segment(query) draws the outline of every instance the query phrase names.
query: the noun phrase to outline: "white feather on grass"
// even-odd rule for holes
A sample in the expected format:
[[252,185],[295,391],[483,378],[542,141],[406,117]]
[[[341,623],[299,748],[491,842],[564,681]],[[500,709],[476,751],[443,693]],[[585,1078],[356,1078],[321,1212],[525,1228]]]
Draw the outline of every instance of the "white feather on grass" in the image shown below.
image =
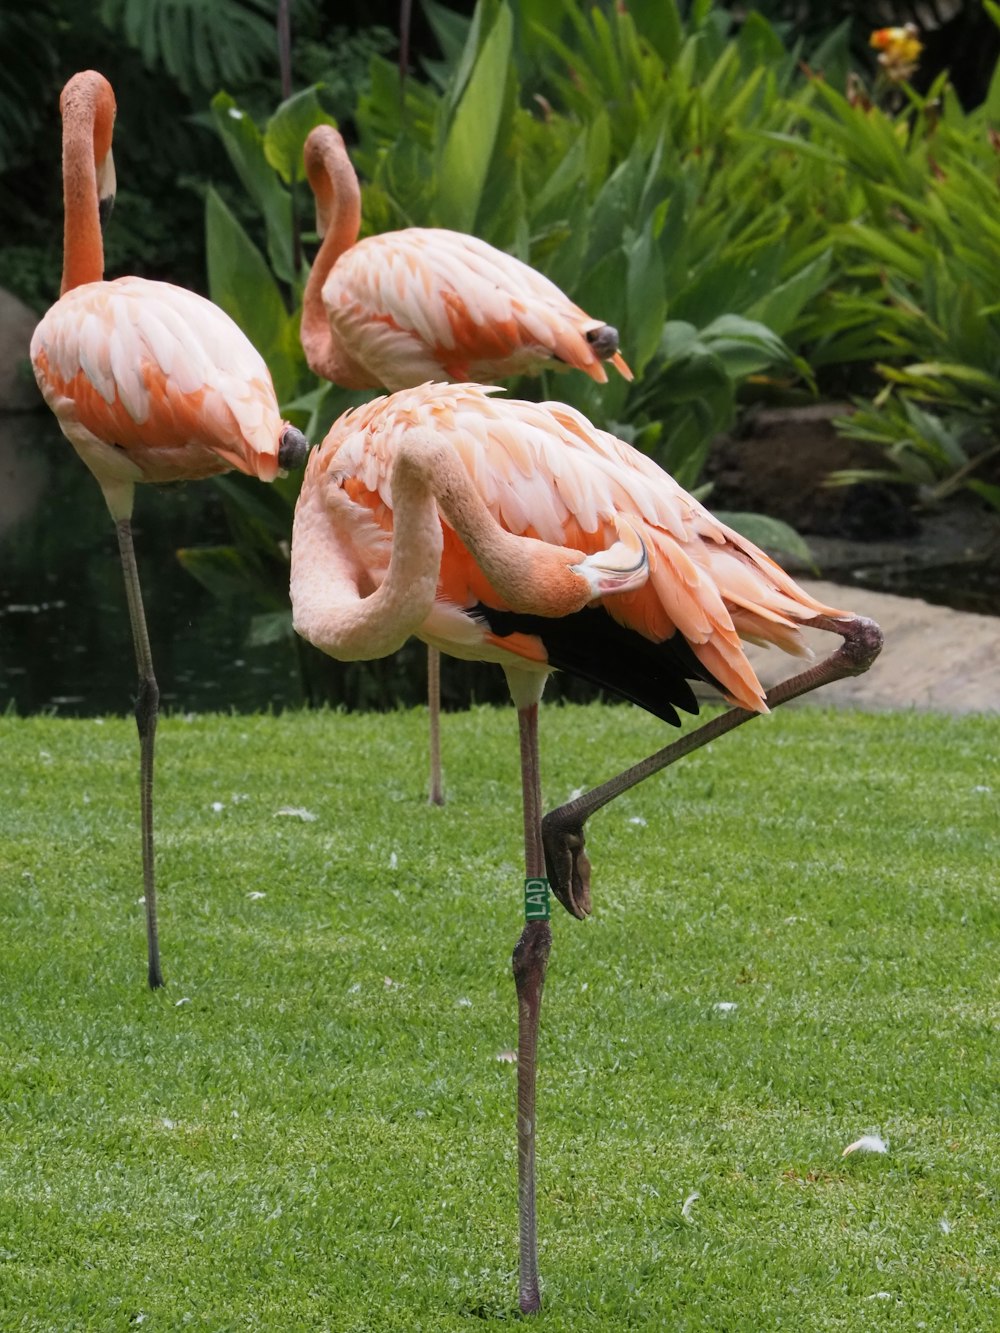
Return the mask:
[[888,1152],[888,1142],[875,1134],[865,1134],[843,1149],[842,1156],[846,1157],[855,1152],[862,1152],[884,1154]]

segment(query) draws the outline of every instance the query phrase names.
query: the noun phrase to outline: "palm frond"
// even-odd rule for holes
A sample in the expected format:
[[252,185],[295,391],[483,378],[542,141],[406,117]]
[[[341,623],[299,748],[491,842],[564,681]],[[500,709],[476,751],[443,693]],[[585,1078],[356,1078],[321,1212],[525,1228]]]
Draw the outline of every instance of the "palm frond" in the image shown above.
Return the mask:
[[277,59],[273,4],[268,0],[102,0],[101,19],[121,33],[128,44],[139,52],[148,69],[165,69],[189,96],[243,84],[258,75],[263,67]]

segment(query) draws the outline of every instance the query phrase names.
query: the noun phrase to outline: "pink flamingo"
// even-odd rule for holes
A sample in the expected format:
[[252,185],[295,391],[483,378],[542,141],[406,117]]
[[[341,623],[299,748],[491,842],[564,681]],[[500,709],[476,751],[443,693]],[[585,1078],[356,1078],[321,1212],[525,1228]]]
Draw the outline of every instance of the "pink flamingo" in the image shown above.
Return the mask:
[[[579,369],[600,383],[606,382],[605,360],[629,381],[633,374],[618,351],[618,331],[577,307],[558,287],[529,266],[470,235],[442,229],[410,228],[358,240],[361,217],[361,188],[340,133],[327,124],[312,129],[304,147],[305,168],[317,205],[317,229],[322,239],[304,291],[301,339],[310,368],[318,375],[347,388],[409,388],[431,380],[482,381],[536,373],[545,368]],[[441,805],[439,654],[433,646],[428,649],[428,690],[431,760],[430,801]]]
[[[526,923],[512,958],[518,1001],[518,1134],[521,1309],[540,1309],[535,1212],[535,1078],[538,1020],[551,939],[547,885],[577,918],[590,911],[589,868],[582,827],[589,814],[660,767],[781,702],[839,677],[866,670],[882,645],[878,626],[816,602],[759,549],[714,518],[655,463],[562,404],[497,400],[482,386],[429,384],[378,399],[339,418],[308,464],[292,527],[291,592],[296,631],[341,661],[392,654],[411,634],[457,657],[497,662],[504,669],[519,718],[525,846]],[[558,667],[590,679],[674,723],[679,709],[698,711],[689,679],[713,684],[735,707],[542,821],[538,753],[538,705],[547,675]],[[802,654],[801,625],[820,626],[844,639],[837,653],[765,694],[742,649],[741,636]]]
[[133,545],[131,521],[135,483],[205,478],[235,468],[266,481],[303,462],[309,445],[299,431],[282,421],[268,368],[239,328],[222,310],[200,296],[170,284],[129,277],[103,281],[102,223],[110,213],[115,187],[112,141],[116,104],[110,83],[96,71],[83,71],[68,81],[59,100],[63,119],[64,264],[60,298],[43,317],[31,340],[31,359],[39,387],[69,441],[97,479],[116,527],[139,677],[136,717],[139,731],[143,874],[150,988],[161,987],[153,840],[153,763],[158,697]]

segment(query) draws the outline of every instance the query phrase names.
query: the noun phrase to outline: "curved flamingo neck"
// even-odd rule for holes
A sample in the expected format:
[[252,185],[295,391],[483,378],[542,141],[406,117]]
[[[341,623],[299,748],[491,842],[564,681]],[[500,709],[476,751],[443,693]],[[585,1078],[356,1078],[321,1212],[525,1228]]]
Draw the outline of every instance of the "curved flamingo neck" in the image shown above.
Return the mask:
[[358,181],[340,134],[330,126],[319,126],[310,133],[305,146],[306,172],[316,201],[317,225],[323,238],[309,274],[303,296],[301,340],[310,368],[324,378],[351,388],[358,371],[334,337],[322,297],[323,286],[334,264],[357,241],[361,219],[361,199]]
[[105,159],[110,152],[115,108],[113,92],[101,75],[88,71],[75,77],[66,85],[61,100],[63,122],[64,258],[61,295],[82,284],[102,280],[104,271],[104,255],[100,221],[96,163]]

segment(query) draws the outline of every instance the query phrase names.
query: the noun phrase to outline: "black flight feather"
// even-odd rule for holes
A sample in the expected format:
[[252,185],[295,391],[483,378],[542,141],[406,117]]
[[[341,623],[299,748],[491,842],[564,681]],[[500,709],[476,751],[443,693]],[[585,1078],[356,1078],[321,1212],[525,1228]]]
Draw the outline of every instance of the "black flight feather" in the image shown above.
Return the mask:
[[672,725],[680,725],[677,708],[696,715],[700,708],[688,680],[699,680],[722,690],[716,678],[699,662],[687,640],[679,632],[657,644],[616,621],[602,607],[588,607],[569,616],[554,618],[526,615],[495,609],[480,603],[466,611],[487,625],[491,633],[501,639],[515,633],[531,634],[542,640],[550,665],[599,686],[635,704]]

